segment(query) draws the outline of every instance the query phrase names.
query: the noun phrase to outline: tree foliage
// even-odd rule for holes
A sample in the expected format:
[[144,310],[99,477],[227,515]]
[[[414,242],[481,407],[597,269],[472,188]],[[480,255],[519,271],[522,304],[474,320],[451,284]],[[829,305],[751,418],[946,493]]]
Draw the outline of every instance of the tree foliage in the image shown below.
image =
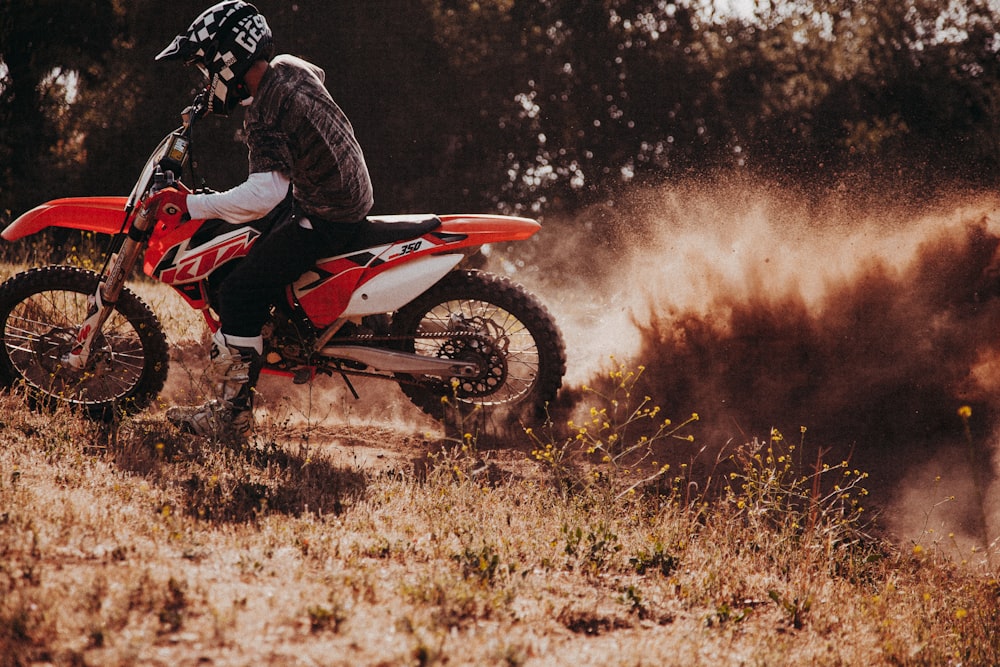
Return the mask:
[[[988,0],[903,0],[886,4],[851,0],[758,0],[752,18],[723,13],[709,0],[478,0],[380,0],[371,3],[259,0],[274,30],[279,50],[299,54],[326,69],[328,86],[352,119],[367,156],[376,186],[376,211],[495,209],[536,214],[575,208],[608,198],[629,184],[733,170],[794,182],[833,184],[856,175],[890,177],[921,187],[955,180],[993,186],[1000,176],[1000,117],[999,10]],[[15,214],[53,195],[126,192],[148,148],[175,124],[197,81],[174,63],[154,63],[153,56],[203,8],[206,1],[179,0],[167,6],[147,0],[0,0],[0,207]],[[214,188],[233,185],[246,174],[238,117],[208,121],[198,135],[198,169]]]
[[[83,166],[86,157],[80,154],[80,135],[73,131],[67,120],[72,94],[68,87],[100,85],[106,58],[119,35],[122,11],[113,0],[0,0],[0,189],[4,194],[0,206],[10,201],[19,202],[50,194],[57,188],[57,181],[50,178],[75,167]],[[19,192],[12,197],[8,194],[15,190]]]

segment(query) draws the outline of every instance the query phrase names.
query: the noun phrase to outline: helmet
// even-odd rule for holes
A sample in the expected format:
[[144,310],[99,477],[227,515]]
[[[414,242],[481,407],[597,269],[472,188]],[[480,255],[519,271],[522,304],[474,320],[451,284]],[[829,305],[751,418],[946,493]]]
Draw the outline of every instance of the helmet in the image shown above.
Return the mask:
[[250,98],[250,92],[244,80],[245,75],[255,61],[262,59],[269,60],[273,52],[272,33],[265,19],[253,5],[239,0],[224,0],[211,7],[198,16],[184,33],[177,35],[170,45],[156,56],[156,60],[179,60],[198,66],[207,79],[208,111],[225,116],[239,104]]

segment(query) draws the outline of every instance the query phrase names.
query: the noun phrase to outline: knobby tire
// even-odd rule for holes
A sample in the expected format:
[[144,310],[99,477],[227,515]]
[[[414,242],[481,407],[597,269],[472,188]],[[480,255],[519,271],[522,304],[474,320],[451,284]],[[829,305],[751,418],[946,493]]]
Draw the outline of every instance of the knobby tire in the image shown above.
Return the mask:
[[140,298],[127,288],[123,289],[113,312],[94,345],[95,353],[101,360],[101,368],[81,373],[66,369],[58,361],[58,355],[68,347],[70,338],[86,315],[86,298],[95,292],[101,277],[95,272],[68,266],[47,266],[19,273],[0,285],[0,387],[25,391],[34,406],[51,406],[67,404],[93,419],[107,420],[124,413],[133,414],[148,406],[163,388],[167,377],[169,355],[167,341],[158,318]]

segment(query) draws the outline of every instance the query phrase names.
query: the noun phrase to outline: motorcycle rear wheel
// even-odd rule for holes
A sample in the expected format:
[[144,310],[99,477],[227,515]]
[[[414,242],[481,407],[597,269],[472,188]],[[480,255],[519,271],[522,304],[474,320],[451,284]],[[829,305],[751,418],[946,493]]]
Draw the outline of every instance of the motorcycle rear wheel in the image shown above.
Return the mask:
[[146,407],[163,388],[167,377],[169,356],[167,342],[158,318],[139,297],[125,287],[122,291],[115,309],[94,341],[88,367],[79,371],[61,363],[59,359],[73,347],[78,326],[86,319],[88,307],[87,298],[96,291],[101,276],[94,272],[70,266],[47,266],[15,275],[0,286],[0,387],[17,389],[23,388],[33,405],[53,407],[60,404],[70,405],[92,419],[107,420],[121,413],[134,413]]
[[[537,298],[507,278],[481,271],[461,270],[449,274],[433,287],[395,313],[392,319],[393,335],[403,338],[401,347],[404,351],[441,358],[466,359],[478,363],[482,372],[475,378],[448,378],[399,376],[402,392],[424,412],[439,419],[448,417],[450,408],[457,408],[462,416],[478,410],[534,421],[542,417],[547,404],[555,399],[566,370],[566,356],[563,338],[550,313]],[[452,331],[464,335],[447,336]]]

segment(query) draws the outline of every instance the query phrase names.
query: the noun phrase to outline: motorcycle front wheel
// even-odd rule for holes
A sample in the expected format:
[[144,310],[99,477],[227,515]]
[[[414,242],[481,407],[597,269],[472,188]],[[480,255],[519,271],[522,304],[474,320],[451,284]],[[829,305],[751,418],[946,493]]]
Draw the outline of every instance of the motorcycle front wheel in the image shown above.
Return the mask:
[[147,406],[163,388],[167,377],[169,353],[166,339],[159,320],[143,301],[127,288],[123,289],[114,310],[94,340],[87,366],[78,370],[60,361],[74,347],[78,328],[88,315],[88,297],[95,294],[101,276],[94,272],[70,266],[50,266],[31,270],[15,275],[0,286],[0,387],[24,390],[33,404],[44,406],[66,404],[81,411],[90,418],[105,420],[122,413],[135,413]]
[[481,371],[476,376],[449,378],[399,376],[401,389],[411,402],[435,418],[445,418],[454,407],[464,416],[478,409],[533,421],[543,416],[546,405],[556,397],[566,370],[565,346],[561,334],[550,313],[537,298],[507,278],[480,271],[460,270],[449,274],[433,287],[395,313],[392,319],[393,334],[400,338],[403,351],[440,358],[459,359],[476,363]]

